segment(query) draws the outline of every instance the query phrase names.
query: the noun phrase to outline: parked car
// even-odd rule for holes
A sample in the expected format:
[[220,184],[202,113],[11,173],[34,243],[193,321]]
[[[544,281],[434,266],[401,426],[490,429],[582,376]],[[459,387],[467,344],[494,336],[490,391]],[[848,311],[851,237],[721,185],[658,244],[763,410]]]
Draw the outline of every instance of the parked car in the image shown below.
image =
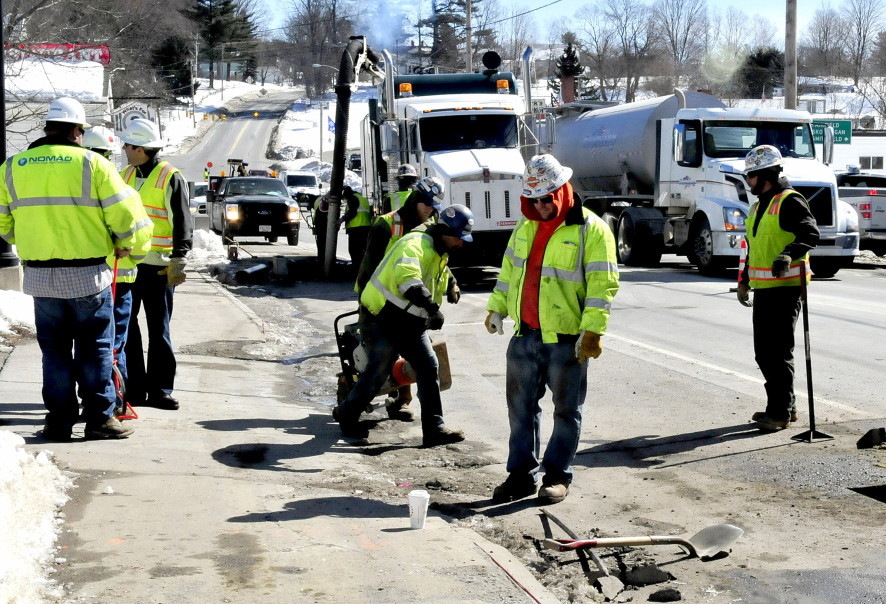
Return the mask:
[[191,214],[205,215],[207,213],[206,204],[206,197],[209,186],[209,182],[191,182],[189,185],[189,192],[190,196],[189,201],[189,207]]
[[215,191],[209,190],[207,203],[211,230],[223,236],[223,241],[233,241],[236,237],[251,236],[264,237],[269,243],[275,243],[281,236],[286,238],[289,245],[297,245],[300,225],[300,210],[281,181],[273,178],[257,177],[234,177],[224,179],[219,182]]
[[362,167],[362,155],[359,153],[352,153],[349,157],[348,165],[348,169],[355,171],[361,171]]
[[270,171],[266,169],[249,169],[247,175],[252,176],[270,177],[272,176]]
[[851,205],[857,211],[859,226],[860,248],[870,250],[879,255],[886,254],[886,173],[861,172],[857,166],[848,166],[848,171],[836,174],[839,198]]
[[301,202],[307,202],[312,204],[315,199],[321,195],[322,191],[322,185],[318,175],[314,172],[309,170],[295,170],[293,171],[283,171],[280,178],[287,188],[291,196]]

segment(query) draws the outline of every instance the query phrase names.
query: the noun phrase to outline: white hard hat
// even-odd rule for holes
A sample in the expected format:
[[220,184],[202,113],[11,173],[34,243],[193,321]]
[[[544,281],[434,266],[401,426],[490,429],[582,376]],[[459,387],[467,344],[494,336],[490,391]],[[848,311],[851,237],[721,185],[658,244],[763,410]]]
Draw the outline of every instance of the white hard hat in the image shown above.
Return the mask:
[[440,202],[445,191],[445,186],[441,179],[434,177],[425,177],[420,180],[414,185],[414,189],[424,195],[426,199],[425,203],[432,206],[438,211],[441,209]]
[[85,110],[82,104],[75,99],[68,97],[61,97],[52,101],[46,115],[46,121],[77,124],[84,129],[90,128],[90,124],[86,121]]
[[130,145],[153,149],[158,149],[164,146],[158,126],[154,122],[142,118],[138,118],[131,121],[120,136],[121,141]]
[[95,126],[87,131],[83,137],[82,146],[89,149],[100,150],[112,150],[116,148],[118,140],[117,136],[111,129],[101,126]]
[[417,177],[418,175],[415,167],[410,164],[402,164],[398,169],[398,177]]
[[572,169],[561,165],[558,160],[551,155],[546,154],[533,156],[527,163],[524,173],[522,196],[529,198],[535,198],[542,197],[555,191],[569,181],[573,173]]
[[745,161],[745,174],[756,171],[781,165],[783,162],[783,158],[779,150],[775,147],[771,145],[759,145],[751,150],[746,156]]

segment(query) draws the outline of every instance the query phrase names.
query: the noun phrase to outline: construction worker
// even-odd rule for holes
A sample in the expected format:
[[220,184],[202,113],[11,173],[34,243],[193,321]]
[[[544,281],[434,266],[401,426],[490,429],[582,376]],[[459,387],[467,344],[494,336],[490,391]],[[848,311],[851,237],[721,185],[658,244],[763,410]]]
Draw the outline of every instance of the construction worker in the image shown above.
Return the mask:
[[[551,155],[536,155],[526,163],[521,203],[522,215],[510,237],[498,280],[487,305],[486,329],[491,333],[503,334],[503,317],[510,316],[515,320],[515,333],[507,349],[506,394],[510,427],[507,479],[493,491],[494,502],[513,501],[535,494],[538,471],[545,471],[538,497],[541,503],[558,503],[566,497],[573,477],[572,465],[580,439],[583,407],[587,388],[587,360],[601,355],[601,336],[605,335],[612,301],[619,287],[614,237],[604,221],[579,203],[569,182],[573,170],[563,166]],[[553,431],[543,457],[539,459],[541,399],[547,386],[553,398]]]
[[394,245],[373,274],[359,300],[367,312],[361,323],[361,333],[369,356],[366,369],[361,373],[354,388],[344,401],[333,410],[333,418],[338,421],[344,437],[366,439],[368,432],[359,422],[359,416],[375,396],[386,379],[399,353],[416,372],[418,395],[421,404],[422,444],[426,447],[459,442],[465,438],[462,432],[448,429],[443,422],[437,361],[427,331],[441,329],[444,319],[440,307],[448,281],[447,270],[448,252],[472,240],[473,216],[470,210],[460,205],[452,205],[443,211],[437,224],[424,225],[407,234]]
[[397,181],[397,191],[389,194],[385,199],[384,208],[385,212],[397,211],[404,205],[419,177],[415,167],[410,164],[403,164],[398,168]]
[[[154,225],[151,248],[143,263],[139,265],[133,288],[133,302],[128,341],[126,345],[129,402],[133,405],[141,405],[173,410],[179,409],[179,402],[173,397],[176,363],[170,335],[170,325],[175,287],[185,282],[185,257],[192,245],[193,220],[188,207],[188,186],[179,170],[156,156],[164,145],[157,125],[147,119],[134,119],[120,135],[129,164],[123,171],[124,181],[139,192],[144,206]],[[143,304],[148,334],[147,364],[145,364],[143,341],[137,318]]]
[[[146,253],[134,252],[122,258],[118,258],[113,254],[108,257],[107,262],[112,271],[116,269],[115,279],[112,289],[115,334],[113,344],[114,359],[125,384],[127,380],[127,375],[125,349],[132,306],[132,285],[135,281],[137,264],[143,261],[147,252],[150,248],[153,229],[153,223],[145,211],[137,192],[133,189],[133,196],[137,198],[138,222],[148,226],[134,233],[138,240],[133,247]],[[99,126],[94,126],[85,132],[82,145],[110,160],[119,140],[112,130]],[[125,410],[125,400],[121,400],[118,395],[116,402],[116,415],[120,416]]]
[[[444,184],[437,177],[428,177],[416,183],[400,209],[378,217],[371,228],[365,253],[358,272],[355,289],[358,294],[362,294],[372,275],[390,248],[403,236],[425,222],[434,220],[441,208],[439,201],[444,192]],[[413,421],[413,414],[409,408],[412,398],[411,386],[405,385],[397,390],[396,395],[387,397],[385,405],[389,418],[403,421]],[[450,273],[447,289],[447,301],[456,305],[460,298],[460,292],[456,280]]]
[[134,431],[114,418],[115,400],[112,378],[113,312],[110,287],[113,278],[105,259],[112,253],[119,257],[147,252],[140,231],[149,227],[138,207],[138,196],[124,184],[113,165],[103,157],[81,147],[82,137],[89,127],[83,106],[75,99],[64,97],[53,100],[46,114],[45,136],[32,143],[28,149],[9,158],[1,167],[4,177],[0,183],[0,236],[17,247],[17,253],[24,262],[23,292],[34,297],[36,335],[43,355],[43,399],[47,412],[41,437],[54,441],[69,441],[80,416],[78,396],[82,402],[86,439],[116,439],[128,437]]
[[345,186],[342,191],[342,199],[347,203],[347,209],[344,215],[340,220],[344,223],[348,239],[348,247],[352,265],[355,270],[359,267],[365,253],[372,219],[371,207],[369,201],[361,194],[356,192],[349,186]]
[[[809,253],[819,242],[819,230],[805,198],[790,187],[782,175],[783,156],[775,146],[761,144],[750,151],[745,159],[745,179],[751,193],[758,198],[751,206],[746,222],[748,250],[748,260],[739,278],[737,297],[741,304],[753,308],[753,326],[755,359],[764,377],[767,402],[765,411],[753,413],[752,419],[760,430],[769,431],[782,430],[797,419],[793,385],[794,375],[793,349],[795,327],[801,307],[801,269],[805,264],[806,283],[810,282]],[[753,302],[750,296],[750,290],[754,291]]]
[[203,171],[203,179],[204,181],[208,181],[209,180],[210,172],[209,168],[207,166]]

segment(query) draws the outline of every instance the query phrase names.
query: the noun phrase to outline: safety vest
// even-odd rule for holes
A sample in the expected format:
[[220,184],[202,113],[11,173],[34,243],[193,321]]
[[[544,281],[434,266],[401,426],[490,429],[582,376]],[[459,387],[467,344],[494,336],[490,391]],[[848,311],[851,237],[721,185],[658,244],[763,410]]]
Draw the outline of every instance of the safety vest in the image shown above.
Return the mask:
[[348,229],[359,227],[368,227],[371,223],[371,210],[369,202],[367,198],[358,193],[354,193],[355,197],[358,199],[359,205],[355,216],[345,224],[347,230]]
[[754,233],[755,217],[760,205],[758,200],[751,207],[746,225],[750,225],[746,235],[749,245],[748,274],[751,288],[760,289],[787,286],[799,286],[801,282],[801,267],[805,263],[806,281],[807,285],[811,280],[808,253],[799,259],[792,261],[784,277],[777,278],[772,276],[771,268],[774,261],[795,238],[794,234],[782,230],[779,223],[779,214],[783,201],[790,195],[798,196],[803,203],[807,203],[800,193],[791,189],[785,189],[771,199]]
[[41,145],[9,157],[0,169],[4,176],[0,189],[0,236],[17,246],[17,254],[23,260],[67,260],[105,258],[113,252],[115,239],[119,248],[134,248],[136,232],[149,226],[149,222],[140,221],[138,209],[138,195],[123,183],[112,164],[96,153],[71,145]]
[[[586,208],[581,208],[584,222],[580,224],[561,223],[551,236],[545,248],[539,286],[539,320],[544,344],[558,342],[557,334],[577,335],[582,331],[590,331],[603,335],[606,330],[612,301],[618,289],[618,273],[614,239],[610,229],[601,219]],[[486,309],[515,319],[519,336],[521,302],[526,264],[540,223],[522,217],[516,226],[509,240],[498,279]]]
[[[145,211],[143,204],[139,201],[137,208],[140,222],[148,226],[135,232],[135,243],[128,256],[117,259],[113,253],[106,260],[109,267],[113,270],[116,260],[116,282],[121,283],[134,283],[137,272],[137,265],[145,259],[147,251],[150,250],[153,230],[153,223]],[[139,192],[133,190],[137,197]]]
[[379,217],[378,220],[385,222],[390,230],[390,239],[386,247],[386,252],[400,239],[405,235],[405,227],[404,227],[401,215],[397,212],[390,212]]
[[129,166],[123,170],[123,179],[130,186],[137,189],[139,193],[146,212],[153,222],[154,227],[151,245],[151,250],[163,254],[171,254],[173,247],[173,230],[167,196],[168,186],[174,174],[181,173],[167,161],[160,161],[144,181],[141,186],[137,187],[136,180],[137,167]]
[[409,196],[411,194],[411,190],[407,190],[405,191],[399,191],[391,193],[388,196],[392,212],[400,209],[405,204],[406,200]]
[[417,285],[426,287],[430,293],[432,301],[441,304],[448,282],[448,254],[439,255],[434,248],[433,239],[427,232],[413,231],[404,236],[386,253],[384,258],[376,269],[361,296],[361,302],[372,314],[377,315],[387,302],[403,311],[420,318],[429,318],[427,310],[415,306],[402,296],[403,292]]

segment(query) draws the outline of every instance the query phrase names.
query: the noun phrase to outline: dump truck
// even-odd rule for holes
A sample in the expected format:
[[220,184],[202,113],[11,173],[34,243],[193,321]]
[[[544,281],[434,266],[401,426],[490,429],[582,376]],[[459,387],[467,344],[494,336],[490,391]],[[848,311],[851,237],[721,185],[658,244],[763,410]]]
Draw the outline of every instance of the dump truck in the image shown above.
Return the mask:
[[397,169],[404,164],[413,164],[420,177],[433,176],[444,182],[445,191],[442,205],[463,204],[472,210],[476,221],[473,230],[474,242],[461,261],[475,266],[499,264],[511,232],[520,216],[521,181],[525,162],[521,150],[525,128],[523,118],[525,103],[519,95],[513,74],[496,71],[502,59],[495,53],[486,53],[483,58],[485,69],[480,73],[396,75],[393,71],[393,61],[385,50],[385,77],[378,87],[378,98],[370,100],[369,111],[361,125],[361,141],[363,193],[379,212],[385,212],[387,195],[397,190]]
[[[598,109],[566,105],[556,117],[554,135],[546,141],[552,154],[575,171],[571,181],[582,202],[605,219],[615,233],[619,261],[628,266],[656,266],[665,252],[686,255],[702,274],[716,274],[738,263],[750,203],[756,200],[742,178],[746,153],[759,144],[774,144],[784,156],[784,172],[792,187],[805,196],[821,231],[820,245],[811,253],[812,272],[821,277],[833,276],[841,268],[850,265],[859,252],[858,220],[854,209],[839,199],[834,174],[817,156],[812,131],[813,119],[808,112],[769,108],[729,108],[713,96],[699,92],[676,91],[673,95]],[[832,150],[832,139],[825,144],[823,155]]]

